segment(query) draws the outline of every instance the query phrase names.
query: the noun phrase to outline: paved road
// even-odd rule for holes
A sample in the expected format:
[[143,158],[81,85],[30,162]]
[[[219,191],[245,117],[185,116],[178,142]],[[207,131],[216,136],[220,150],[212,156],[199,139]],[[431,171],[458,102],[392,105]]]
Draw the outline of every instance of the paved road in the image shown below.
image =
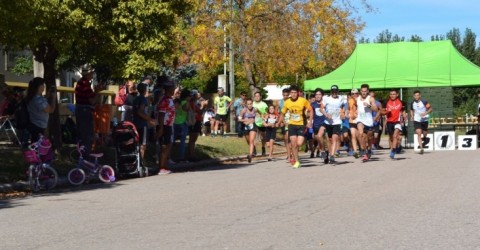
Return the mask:
[[377,152],[371,162],[361,163],[351,157],[337,158],[344,163],[332,166],[305,158],[302,169],[291,169],[283,158],[272,162],[258,162],[253,165],[244,164],[212,167],[199,171],[121,181],[111,185],[96,184],[55,193],[37,195],[28,198],[0,201],[0,249],[291,249],[480,249],[480,151],[435,152],[422,155],[407,152],[394,161],[387,159],[387,151]]

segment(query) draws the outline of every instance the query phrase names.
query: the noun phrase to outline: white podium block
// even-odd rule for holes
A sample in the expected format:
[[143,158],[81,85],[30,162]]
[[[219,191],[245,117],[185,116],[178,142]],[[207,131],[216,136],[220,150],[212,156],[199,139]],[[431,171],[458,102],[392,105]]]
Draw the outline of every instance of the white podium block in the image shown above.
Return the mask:
[[[430,133],[428,134],[427,135],[427,143],[424,143],[424,148],[423,146],[424,151],[433,151],[434,147],[434,135]],[[420,151],[419,145],[418,142],[418,138],[417,134],[414,134],[414,151]]]
[[434,144],[435,150],[454,150],[456,149],[455,144],[455,132],[453,131],[437,131],[439,132],[434,132]]
[[477,148],[477,140],[476,135],[461,135],[457,137],[458,139],[458,149],[461,150],[476,150]]

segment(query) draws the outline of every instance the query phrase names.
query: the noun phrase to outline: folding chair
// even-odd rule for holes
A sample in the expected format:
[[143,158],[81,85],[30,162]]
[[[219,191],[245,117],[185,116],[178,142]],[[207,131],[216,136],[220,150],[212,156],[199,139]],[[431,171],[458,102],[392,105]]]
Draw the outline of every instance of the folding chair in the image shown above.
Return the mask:
[[[4,116],[0,117],[0,130],[6,131],[5,132],[8,138],[8,140],[15,144],[16,143],[18,143],[18,145],[21,145],[21,143],[17,135],[16,130],[8,116]],[[9,137],[11,132],[13,134],[14,138]],[[16,139],[16,141],[15,141],[11,139]]]

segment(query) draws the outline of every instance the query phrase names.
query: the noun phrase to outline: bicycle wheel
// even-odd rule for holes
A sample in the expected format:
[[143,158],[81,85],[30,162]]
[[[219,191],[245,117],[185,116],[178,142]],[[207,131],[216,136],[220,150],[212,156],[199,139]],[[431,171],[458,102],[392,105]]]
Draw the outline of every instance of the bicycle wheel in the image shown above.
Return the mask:
[[40,188],[48,190],[53,189],[57,185],[58,179],[58,174],[56,170],[52,167],[50,165],[44,164],[41,169],[38,176],[38,183],[40,187]]
[[76,150],[78,149],[75,149],[71,151],[69,157],[70,155],[70,159],[74,162],[78,162],[80,155],[80,153]]
[[71,170],[70,170],[67,176],[69,183],[76,186],[81,185],[85,180],[86,176],[84,170],[80,168],[75,168]]
[[100,169],[99,174],[98,176],[101,181],[105,183],[110,182],[114,182],[115,180],[115,173],[112,167],[111,167],[107,165],[103,165]]

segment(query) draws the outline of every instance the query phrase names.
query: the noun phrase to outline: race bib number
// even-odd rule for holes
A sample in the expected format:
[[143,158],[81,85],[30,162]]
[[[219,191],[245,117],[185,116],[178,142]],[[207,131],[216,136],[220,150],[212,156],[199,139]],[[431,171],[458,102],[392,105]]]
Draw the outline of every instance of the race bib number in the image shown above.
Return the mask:
[[318,116],[323,116],[323,115],[320,110],[322,109],[318,108],[315,108],[315,114]]
[[249,124],[245,126],[245,130],[252,130],[254,125],[253,124]]
[[333,117],[338,117],[340,113],[339,110],[334,110],[330,113],[332,116]]
[[262,118],[260,117],[255,117],[255,123],[260,124],[258,123],[262,123]]
[[276,123],[276,119],[274,118],[268,118],[267,121],[267,123],[272,124]]
[[301,121],[301,116],[297,114],[291,114],[290,119],[293,121]]
[[366,114],[368,113],[363,112],[359,112],[358,117],[361,118],[365,118],[368,116]]

